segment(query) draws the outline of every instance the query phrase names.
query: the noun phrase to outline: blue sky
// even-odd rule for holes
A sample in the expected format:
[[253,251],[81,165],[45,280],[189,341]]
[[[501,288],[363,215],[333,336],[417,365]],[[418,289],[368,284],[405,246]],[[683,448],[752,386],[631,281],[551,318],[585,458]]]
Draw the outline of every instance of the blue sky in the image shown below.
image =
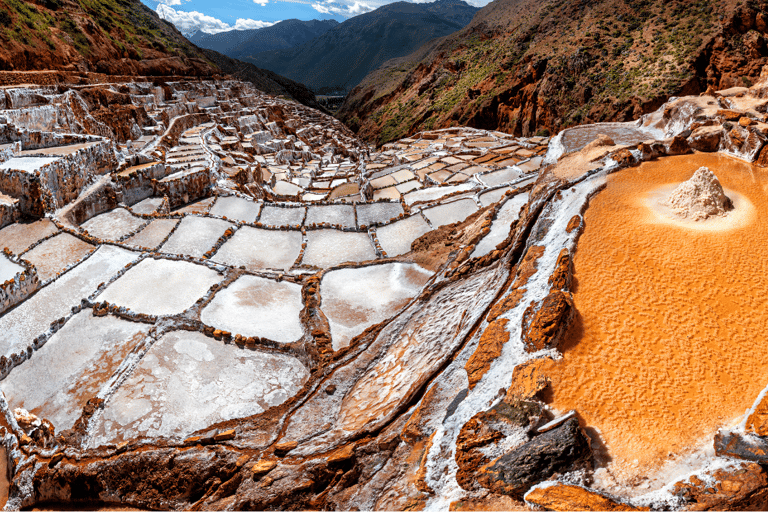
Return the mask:
[[[141,0],[146,5],[157,12],[161,17],[175,24],[179,30],[186,34],[190,34],[200,30],[209,33],[215,33],[235,29],[245,29],[262,28],[283,20],[294,18],[303,20],[320,19],[335,19],[341,22],[350,17],[368,12],[397,0]],[[487,4],[491,0],[464,0],[478,7]]]

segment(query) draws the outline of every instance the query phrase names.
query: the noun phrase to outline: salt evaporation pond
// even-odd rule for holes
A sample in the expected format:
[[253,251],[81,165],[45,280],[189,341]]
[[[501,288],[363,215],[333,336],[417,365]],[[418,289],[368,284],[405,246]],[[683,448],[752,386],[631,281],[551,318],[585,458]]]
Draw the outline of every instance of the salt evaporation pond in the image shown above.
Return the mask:
[[2,383],[1,387],[11,408],[21,407],[52,422],[57,432],[71,428],[80,416],[87,401],[98,393],[132,349],[142,341],[151,326],[124,320],[112,316],[94,317],[90,309],[76,314],[21,366],[14,368]]
[[416,214],[407,218],[400,220],[388,225],[377,228],[376,233],[377,238],[381,247],[387,254],[387,256],[392,257],[410,252],[412,243],[418,238],[431,230],[428,224],[420,214]]
[[356,226],[355,221],[355,213],[354,206],[350,205],[326,205],[322,206],[309,206],[305,223],[308,225],[324,223],[340,226],[346,228],[353,228]]
[[520,210],[528,202],[528,193],[520,193],[507,200],[498,211],[488,234],[479,241],[470,257],[481,257],[489,253],[495,249],[497,245],[506,239],[509,235],[511,224],[518,219]]
[[14,277],[18,274],[24,272],[24,267],[18,264],[11,261],[4,255],[0,255],[0,284],[15,278]]
[[631,145],[643,142],[654,137],[646,132],[639,129],[634,122],[629,123],[602,123],[580,126],[564,130],[561,136],[561,143],[566,153],[577,151],[581,149],[596,139],[600,135],[606,135],[612,139],[616,145]]
[[43,219],[29,223],[14,223],[0,230],[0,249],[7,248],[13,253],[17,255],[29,249],[29,247],[40,240],[57,232],[58,228],[48,219]]
[[357,220],[358,226],[369,226],[386,223],[404,213],[401,203],[380,202],[382,203],[372,203],[360,204],[356,206],[357,212]]
[[163,198],[153,197],[149,197],[130,207],[135,213],[142,214],[150,214],[156,212],[160,207],[163,203]]
[[297,341],[303,334],[303,327],[298,316],[303,308],[300,285],[285,281],[276,281],[256,276],[245,275],[239,278],[227,288],[218,292],[213,299],[201,312],[201,321],[218,329],[249,337],[260,337],[283,343]]
[[23,255],[23,258],[29,261],[36,267],[39,279],[44,281],[60,273],[67,267],[80,261],[93,251],[95,247],[67,233],[61,233],[44,241]]
[[97,419],[89,445],[93,447],[109,443],[117,443],[143,436],[185,437],[200,429],[219,422],[258,414],[271,407],[279,405],[295,394],[308,378],[309,372],[299,360],[291,356],[241,348],[210,338],[199,332],[175,331],[164,336],[154,344],[141,361],[133,373],[110,399]]
[[165,240],[173,229],[179,222],[177,219],[154,219],[139,232],[123,242],[126,244],[135,247],[145,247],[154,250]]
[[292,207],[282,208],[269,205],[265,205],[261,213],[259,220],[260,223],[269,227],[287,227],[302,226],[306,211],[305,207]]
[[189,216],[182,219],[181,223],[173,234],[161,248],[161,252],[191,256],[199,258],[212,248],[224,233],[233,224],[220,219],[193,216]]
[[329,229],[320,229],[307,232],[308,244],[301,264],[323,268],[334,266],[346,262],[359,262],[376,259],[376,253],[367,233],[346,232]]
[[417,202],[428,201],[434,201],[451,194],[472,190],[479,185],[472,183],[465,183],[460,185],[433,187],[415,191],[404,195],[403,198],[409,206]]
[[128,234],[137,230],[148,221],[134,216],[124,208],[117,208],[108,212],[100,214],[90,219],[82,224],[81,228],[85,229],[91,236],[102,239],[113,240],[117,240]]
[[356,268],[334,270],[324,275],[321,284],[322,310],[330,322],[333,349],[338,350],[349,345],[350,341],[368,327],[383,321],[400,310],[417,294],[433,274],[415,264],[395,262]]
[[521,172],[511,168],[506,168],[486,174],[480,176],[480,178],[487,186],[491,187],[510,182],[521,177]]
[[486,207],[501,200],[506,192],[512,188],[510,187],[503,187],[497,189],[491,190],[483,193],[479,195],[479,200],[482,206]]
[[224,197],[219,197],[209,212],[213,216],[225,217],[229,220],[241,221],[251,223],[255,222],[259,214],[261,207],[260,203],[258,203],[234,196],[228,196]]
[[470,215],[478,210],[477,204],[471,199],[463,199],[447,203],[423,210],[423,212],[434,228],[462,221]]
[[301,231],[291,231],[266,230],[246,226],[239,229],[219,250],[212,260],[236,267],[244,266],[248,270],[273,269],[287,270],[292,267],[298,257],[301,250],[303,241]]
[[217,272],[199,264],[183,261],[147,258],[138,263],[114,282],[99,296],[99,300],[126,307],[135,312],[156,316],[182,313],[207,293],[211,286],[221,281],[222,277]]
[[47,331],[53,321],[71,314],[72,307],[80,305],[82,299],[87,298],[95,292],[99,284],[107,281],[126,265],[137,259],[138,254],[112,246],[106,245],[101,247],[86,260],[37,292],[30,298],[15,308],[5,313],[0,319],[0,354],[8,355],[25,349],[35,337]]

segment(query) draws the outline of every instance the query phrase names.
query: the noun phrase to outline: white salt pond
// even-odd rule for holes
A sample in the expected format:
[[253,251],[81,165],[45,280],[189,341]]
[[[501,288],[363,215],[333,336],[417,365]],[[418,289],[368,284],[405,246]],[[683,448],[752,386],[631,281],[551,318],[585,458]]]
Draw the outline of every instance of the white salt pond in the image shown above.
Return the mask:
[[307,211],[306,224],[315,224],[326,223],[347,228],[355,228],[355,213],[354,206],[350,205],[329,205],[327,206],[310,206]]
[[131,208],[135,213],[142,214],[150,214],[155,212],[159,209],[163,202],[163,198],[155,197],[149,197],[131,206]]
[[393,203],[383,202],[381,203],[369,203],[357,205],[357,221],[359,226],[370,226],[378,224],[388,223],[391,219],[396,218],[404,212],[400,203]]
[[283,343],[296,341],[303,335],[303,327],[298,316],[303,308],[300,285],[284,281],[279,282],[256,276],[247,276],[239,278],[227,288],[218,292],[213,299],[202,311],[201,320],[205,323],[219,329],[249,337],[260,337]]
[[29,261],[36,267],[39,279],[44,281],[60,273],[67,267],[80,261],[93,251],[95,247],[67,233],[61,233],[43,242],[24,254],[23,258]]
[[29,223],[15,223],[0,230],[0,249],[7,248],[13,253],[18,255],[27,250],[32,245],[42,239],[57,232],[58,228],[48,219],[41,219],[37,221]]
[[416,214],[407,218],[400,220],[388,225],[377,228],[376,233],[377,238],[381,247],[387,254],[387,256],[392,257],[410,252],[412,243],[418,238],[431,230],[428,224],[420,214]]
[[13,262],[7,258],[3,253],[0,257],[0,283],[3,283],[14,278],[17,274],[23,273],[24,269],[25,268],[18,264]]
[[346,232],[329,229],[307,231],[308,244],[303,257],[302,264],[323,268],[334,266],[346,262],[359,262],[376,259],[376,253],[367,233]]
[[423,210],[423,212],[434,228],[462,221],[470,215],[478,210],[477,204],[472,199],[463,199],[447,203]]
[[261,213],[259,221],[263,225],[271,227],[292,227],[298,225],[302,225],[304,220],[306,209],[305,207],[282,208],[269,205],[265,205]]
[[396,313],[416,296],[432,275],[432,273],[415,264],[395,262],[356,268],[334,270],[324,275],[321,283],[320,292],[322,299],[321,309],[329,320],[334,351],[345,348],[353,338],[361,333],[368,327],[383,321]]
[[518,219],[520,210],[528,202],[528,193],[520,193],[507,200],[498,211],[488,234],[479,241],[470,257],[480,257],[489,253],[495,249],[497,245],[506,239],[509,234],[511,224]]
[[164,336],[153,345],[132,374],[107,403],[103,412],[96,420],[89,446],[94,447],[108,443],[117,443],[141,436],[158,437],[184,437],[218,422],[250,416],[282,403],[299,391],[310,374],[298,359],[287,355],[244,349],[209,338],[199,332],[175,331]]
[[491,187],[503,184],[514,180],[520,177],[522,173],[515,169],[509,168],[499,170],[479,176],[480,178],[487,186]]
[[117,240],[128,234],[137,230],[148,221],[134,216],[127,210],[123,208],[117,208],[108,212],[95,216],[82,224],[81,228],[87,230],[90,235],[100,239]]
[[135,247],[145,247],[154,250],[165,240],[168,235],[179,222],[177,219],[154,219],[139,232],[123,242],[126,244]]
[[208,251],[213,248],[217,241],[232,224],[221,219],[192,216],[183,217],[180,225],[169,239],[161,246],[161,252],[184,255],[200,258]]
[[33,353],[32,358],[15,368],[0,385],[11,408],[21,407],[40,417],[50,420],[58,432],[72,427],[81,414],[86,402],[100,391],[133,348],[143,341],[150,326],[120,319],[112,316],[98,317],[93,316],[91,310],[85,310],[75,315],[43,346]]
[[234,196],[228,196],[224,197],[219,197],[209,212],[213,216],[226,217],[230,220],[241,221],[250,223],[254,223],[259,214],[261,208],[261,204],[238,197]]
[[52,322],[71,313],[71,308],[95,292],[99,284],[107,281],[126,265],[137,258],[139,254],[113,246],[104,245],[85,261],[36,293],[22,304],[4,314],[0,319],[0,354],[8,355],[25,349],[35,337],[48,330]]
[[222,277],[215,271],[201,265],[185,261],[147,258],[130,269],[112,284],[99,296],[98,300],[125,307],[134,312],[157,316],[178,314],[186,310],[207,293],[211,286],[221,281]]
[[411,205],[420,201],[433,201],[454,193],[472,190],[478,186],[476,183],[464,183],[460,185],[448,186],[432,187],[411,192],[403,196],[406,204]]
[[217,262],[236,267],[243,266],[249,270],[270,269],[276,269],[287,270],[292,267],[298,257],[302,247],[302,234],[298,231],[289,231],[267,230],[244,226],[237,231],[219,250],[212,259]]
[[8,160],[6,162],[0,163],[0,171],[7,170],[16,170],[28,173],[34,173],[43,167],[61,159],[60,157],[16,157]]
[[479,200],[483,207],[489,206],[489,205],[497,202],[502,199],[507,190],[511,190],[511,187],[503,187],[497,189],[491,190],[483,193],[479,195]]

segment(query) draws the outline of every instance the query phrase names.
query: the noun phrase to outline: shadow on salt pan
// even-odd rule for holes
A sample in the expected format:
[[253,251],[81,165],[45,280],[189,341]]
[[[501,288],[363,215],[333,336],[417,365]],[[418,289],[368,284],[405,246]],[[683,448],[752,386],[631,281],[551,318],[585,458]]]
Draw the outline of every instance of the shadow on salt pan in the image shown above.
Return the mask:
[[186,437],[196,431],[218,422],[250,416],[282,403],[299,391],[310,374],[299,360],[291,356],[244,349],[217,341],[198,332],[176,331],[164,336],[151,347],[133,373],[109,400],[103,412],[95,421],[89,446],[94,447],[108,443],[116,443],[142,436]]
[[380,322],[395,314],[417,294],[433,274],[415,264],[399,263],[387,263],[359,268],[341,269],[332,271],[324,275],[321,284],[322,310],[329,320],[334,351],[345,348],[353,338],[370,326]]

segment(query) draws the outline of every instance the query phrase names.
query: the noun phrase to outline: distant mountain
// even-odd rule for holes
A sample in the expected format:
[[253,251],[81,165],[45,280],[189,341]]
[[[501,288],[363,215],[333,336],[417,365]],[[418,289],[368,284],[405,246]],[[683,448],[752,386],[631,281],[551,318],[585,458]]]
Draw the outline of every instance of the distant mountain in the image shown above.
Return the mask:
[[246,54],[238,54],[238,58],[305,84],[316,91],[322,88],[348,91],[356,85],[369,73],[390,59],[407,55],[431,39],[448,35],[461,29],[469,23],[478,9],[460,0],[438,0],[431,3],[420,3],[398,2],[386,5],[368,13],[351,18],[306,43],[286,49]]
[[190,38],[193,43],[202,48],[211,49],[234,58],[239,58],[244,55],[251,55],[266,51],[279,50],[294,47],[321,35],[340,24],[335,20],[315,20],[305,21],[294,19],[289,19],[261,29],[243,30],[234,30],[213,34],[207,34],[199,31]]

